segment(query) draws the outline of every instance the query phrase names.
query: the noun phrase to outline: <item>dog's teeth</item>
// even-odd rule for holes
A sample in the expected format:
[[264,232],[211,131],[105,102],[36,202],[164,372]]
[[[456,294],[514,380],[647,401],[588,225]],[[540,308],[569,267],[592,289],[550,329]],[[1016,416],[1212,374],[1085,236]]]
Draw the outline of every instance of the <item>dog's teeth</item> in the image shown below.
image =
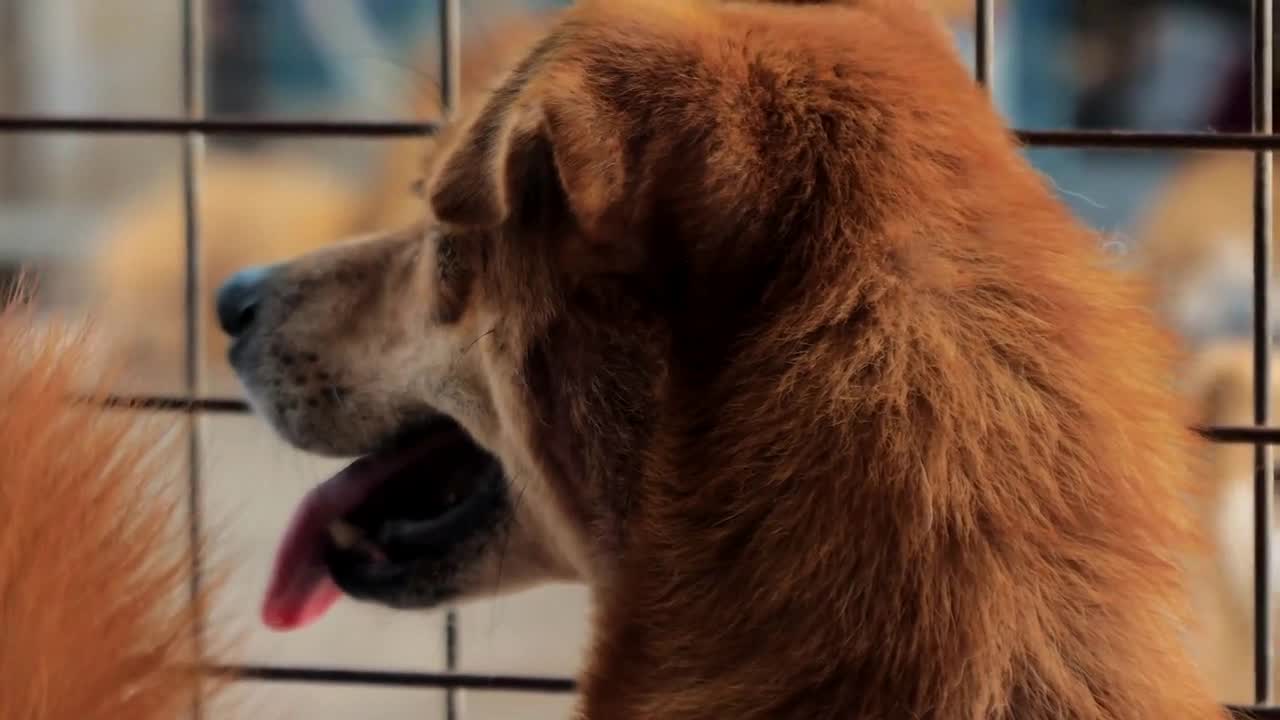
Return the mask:
[[367,538],[359,528],[345,521],[340,520],[332,522],[328,529],[330,537],[338,548],[347,551],[357,551],[378,562],[383,562],[387,560],[385,552],[373,542]]

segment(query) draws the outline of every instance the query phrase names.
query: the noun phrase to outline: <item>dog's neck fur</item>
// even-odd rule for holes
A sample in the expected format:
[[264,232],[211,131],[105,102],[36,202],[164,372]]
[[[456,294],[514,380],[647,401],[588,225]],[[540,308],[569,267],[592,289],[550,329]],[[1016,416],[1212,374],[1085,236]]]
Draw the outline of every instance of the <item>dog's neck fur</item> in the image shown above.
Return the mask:
[[[605,469],[593,483],[602,547],[621,564],[598,590],[601,635],[584,679],[588,718],[1090,718],[1219,717],[1180,646],[1181,592],[1177,553],[1191,548],[1179,497],[1191,458],[1163,383],[1163,342],[1137,307],[1136,297],[1094,265],[1092,243],[1027,172],[1007,174],[1005,191],[1036,199],[1036,208],[1019,218],[1004,217],[999,197],[970,206],[999,229],[978,238],[958,225],[924,250],[910,246],[929,219],[897,224],[890,216],[854,235],[837,228],[812,242],[825,248],[798,277],[777,276],[763,291],[774,302],[728,316],[714,304],[684,312],[686,325],[721,332],[661,334],[680,322],[646,320],[645,311],[591,297],[599,321],[547,335],[559,385],[550,432],[575,439],[576,470]],[[1099,373],[1109,358],[1128,360],[1130,371]],[[576,306],[565,322],[581,322],[591,314]],[[841,293],[812,293],[814,287],[842,288]]]
[[[1183,613],[1177,553],[1190,548],[1178,495],[1190,458],[1165,386],[1164,346],[1130,289],[1103,274],[1092,243],[1006,147],[981,152],[995,181],[961,194],[970,215],[922,217],[892,200],[912,195],[884,177],[879,220],[854,231],[837,222],[840,205],[820,192],[812,197],[815,220],[802,231],[815,252],[794,276],[778,275],[764,292],[773,305],[699,319],[694,305],[685,312],[696,327],[722,326],[734,342],[708,352],[706,335],[673,338],[672,355],[712,353],[700,363],[672,362],[640,475],[631,482],[616,585],[601,592],[602,635],[586,678],[587,718],[1100,718],[1219,717],[1178,643]],[[597,425],[573,429],[581,438],[600,436],[599,413],[586,413]]]
[[[1177,558],[1164,553],[1185,546],[1164,514],[1177,500],[1174,482],[1185,470],[1164,464],[1170,453],[1149,443],[1176,440],[1176,427],[1149,437],[1114,414],[1166,402],[1160,389],[1134,377],[1072,377],[1072,363],[1100,367],[1067,352],[1072,347],[1097,358],[1114,351],[1117,328],[1099,332],[1107,317],[1098,303],[1073,300],[1061,285],[1021,296],[1004,285],[975,284],[968,293],[923,300],[885,286],[865,287],[854,311],[813,328],[814,307],[796,308],[735,349],[710,387],[673,376],[642,475],[634,481],[625,522],[620,583],[602,593],[603,635],[586,678],[587,718],[888,718],[1108,718],[1215,717],[1178,641]],[[1127,328],[1129,342],[1159,344],[1139,323]],[[1126,397],[1134,407],[1111,407],[1106,397]],[[1133,375],[1162,370],[1140,362]],[[986,318],[990,325],[967,325],[963,318]],[[1162,419],[1156,409],[1137,425]],[[1062,317],[1039,314],[1057,305]]]

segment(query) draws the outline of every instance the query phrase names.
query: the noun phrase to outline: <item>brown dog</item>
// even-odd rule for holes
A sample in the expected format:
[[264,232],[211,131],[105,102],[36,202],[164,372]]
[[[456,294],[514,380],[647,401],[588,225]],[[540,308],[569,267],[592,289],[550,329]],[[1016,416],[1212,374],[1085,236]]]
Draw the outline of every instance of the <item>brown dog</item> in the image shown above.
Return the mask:
[[[1191,342],[1210,342],[1224,337],[1249,335],[1252,327],[1253,159],[1249,153],[1198,153],[1190,157],[1149,203],[1136,231],[1135,256],[1137,266],[1155,288],[1157,307],[1170,324]],[[1273,274],[1280,257],[1273,258]]]
[[[1254,590],[1253,519],[1254,449],[1250,444],[1214,444],[1206,448],[1207,458],[1199,490],[1200,523],[1213,544],[1214,555],[1193,564],[1193,594],[1201,633],[1195,648],[1220,700],[1244,704],[1253,699],[1253,594]],[[1187,392],[1198,410],[1197,422],[1204,425],[1250,425],[1253,417],[1252,344],[1245,341],[1216,342],[1195,356],[1185,380]],[[1272,387],[1272,407],[1280,397],[1280,388]],[[1273,362],[1273,373],[1280,372],[1280,357]]]
[[[1179,370],[1204,423],[1248,425],[1252,423],[1252,364],[1250,344],[1242,340],[1253,331],[1253,156],[1247,153],[1206,152],[1192,154],[1152,199],[1137,227],[1134,265],[1155,290],[1155,305],[1162,317],[1188,341],[1201,348],[1190,367]],[[1217,696],[1224,701],[1245,702],[1253,698],[1253,521],[1252,498],[1253,448],[1245,444],[1210,447],[1196,502],[1201,524],[1215,551],[1211,562],[1195,562],[1192,586],[1202,633],[1196,641],[1197,650]]]
[[339,594],[411,609],[562,578],[586,581],[596,597],[595,642],[583,680],[584,718],[1224,718],[1179,640],[1189,605],[1179,560],[1195,547],[1186,503],[1192,443],[1170,380],[1171,354],[1135,287],[1106,270],[1099,247],[1023,160],[985,95],[972,83],[935,18],[904,0],[785,6],[627,1],[582,3],[567,12],[481,107],[448,138],[426,187],[431,222],[236,275],[218,294],[219,319],[235,340],[230,357],[260,411],[292,444],[321,454],[365,456],[308,496],[283,544],[263,615],[276,628],[315,620]]

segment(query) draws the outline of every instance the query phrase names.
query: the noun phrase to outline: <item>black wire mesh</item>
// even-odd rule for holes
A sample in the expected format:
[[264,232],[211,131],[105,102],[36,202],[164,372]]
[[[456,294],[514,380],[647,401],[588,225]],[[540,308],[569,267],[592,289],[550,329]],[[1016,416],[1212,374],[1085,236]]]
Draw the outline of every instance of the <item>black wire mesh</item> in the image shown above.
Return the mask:
[[[461,80],[461,33],[460,0],[439,0],[440,66],[440,99],[446,120],[452,116],[458,105]],[[444,633],[444,649],[446,669],[451,673],[457,671],[459,644],[457,610],[451,607],[446,610]],[[459,713],[458,685],[445,689],[445,720],[457,720]]]
[[[1265,427],[1269,420],[1271,353],[1269,292],[1271,271],[1273,170],[1271,151],[1261,150],[1255,154],[1253,193],[1254,197],[1253,238],[1253,322],[1254,424]],[[1271,619],[1271,601],[1270,552],[1274,485],[1272,449],[1269,444],[1255,444],[1255,493],[1254,497],[1255,543],[1254,621],[1255,631],[1255,703],[1268,704],[1272,699],[1272,672],[1273,649]],[[1252,101],[1253,131],[1258,134],[1271,134],[1272,127],[1273,0],[1253,0]]]
[[[1272,708],[1272,647],[1270,551],[1274,481],[1271,446],[1280,444],[1280,427],[1268,427],[1271,353],[1269,279],[1272,249],[1272,151],[1280,148],[1280,136],[1272,133],[1272,81],[1274,0],[1252,0],[1253,125],[1250,133],[1041,130],[1014,130],[1019,140],[1028,146],[1070,148],[1235,150],[1254,152],[1254,355],[1254,426],[1211,426],[1197,429],[1210,442],[1252,444],[1255,448],[1255,706],[1231,708],[1241,717],[1280,718],[1280,708]],[[201,525],[198,417],[205,414],[248,414],[251,408],[240,399],[201,397],[199,311],[202,292],[199,283],[199,167],[205,137],[218,135],[364,137],[426,136],[438,131],[435,122],[342,122],[319,120],[277,120],[211,119],[203,116],[203,0],[183,0],[183,118],[0,114],[0,133],[162,134],[183,136],[182,185],[186,219],[184,245],[186,250],[184,396],[114,396],[84,399],[137,410],[186,413],[190,423],[189,465],[190,525],[193,539],[199,535]],[[577,688],[572,678],[457,673],[459,634],[457,614],[448,610],[444,630],[446,673],[388,672],[309,667],[242,665],[209,665],[209,672],[245,681],[336,684],[445,689],[447,719],[459,718],[457,690],[571,693]],[[440,0],[441,99],[447,115],[456,106],[460,89],[461,0]],[[995,0],[975,0],[975,79],[989,90],[994,82]],[[200,589],[200,562],[193,549],[191,580],[193,609]],[[197,701],[192,713],[199,720],[203,710]]]
[[[201,325],[199,321],[202,294],[200,285],[200,167],[204,152],[204,136],[196,130],[184,133],[181,151],[181,176],[184,230],[184,388],[188,398],[201,395]],[[204,658],[204,614],[201,602],[203,567],[200,538],[202,533],[201,441],[199,415],[189,413],[186,417],[187,453],[190,603],[194,618],[193,629],[197,657]],[[182,99],[184,117],[190,121],[198,121],[204,116],[204,0],[184,0],[182,13]],[[199,692],[193,694],[191,715],[193,720],[204,720],[204,704]]]

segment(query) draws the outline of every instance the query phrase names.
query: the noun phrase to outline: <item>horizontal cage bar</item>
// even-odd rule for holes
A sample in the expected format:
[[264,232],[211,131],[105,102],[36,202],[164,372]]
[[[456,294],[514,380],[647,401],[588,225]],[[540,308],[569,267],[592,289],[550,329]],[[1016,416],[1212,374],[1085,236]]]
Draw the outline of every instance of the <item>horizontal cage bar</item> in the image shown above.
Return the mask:
[[[178,118],[33,115],[0,115],[0,133],[65,132],[145,134],[176,134],[194,132],[216,135],[269,135],[387,137],[429,135],[438,132],[440,124],[433,122],[234,119],[213,119],[187,120]],[[1035,130],[1022,129],[1013,131],[1023,144],[1044,147],[1062,147],[1132,149],[1272,150],[1280,148],[1280,135],[1267,133],[1157,132],[1113,130]]]
[[433,122],[351,121],[317,120],[189,119],[144,117],[77,116],[40,116],[10,115],[0,117],[0,132],[12,133],[57,132],[105,134],[182,134],[194,132],[210,135],[260,135],[354,137],[394,137],[432,135],[438,131],[438,124]]
[[327,668],[245,665],[220,665],[207,668],[210,674],[229,678],[233,680],[290,683],[312,683],[399,687],[404,688],[462,689],[517,692],[571,693],[576,691],[576,682],[571,678],[480,674],[373,671]]
[[1026,145],[1039,147],[1121,149],[1178,150],[1248,150],[1252,151],[1280,149],[1280,134],[1264,133],[1158,132],[1115,130],[1015,130],[1018,139]]
[[1234,705],[1227,705],[1228,710],[1239,720],[1280,720],[1280,708],[1272,706],[1256,706]]
[[246,400],[231,398],[194,398],[174,396],[127,396],[109,395],[101,398],[86,397],[78,398],[83,402],[97,402],[107,408],[132,410],[164,412],[249,414],[253,410]]
[[[156,395],[118,396],[112,395],[100,398],[85,397],[80,400],[87,402],[97,401],[106,407],[144,411],[245,414],[252,413],[252,408],[246,400],[232,398],[192,398]],[[1280,444],[1280,427],[1222,426],[1214,425],[1192,428],[1196,432],[1211,442],[1237,444]]]

